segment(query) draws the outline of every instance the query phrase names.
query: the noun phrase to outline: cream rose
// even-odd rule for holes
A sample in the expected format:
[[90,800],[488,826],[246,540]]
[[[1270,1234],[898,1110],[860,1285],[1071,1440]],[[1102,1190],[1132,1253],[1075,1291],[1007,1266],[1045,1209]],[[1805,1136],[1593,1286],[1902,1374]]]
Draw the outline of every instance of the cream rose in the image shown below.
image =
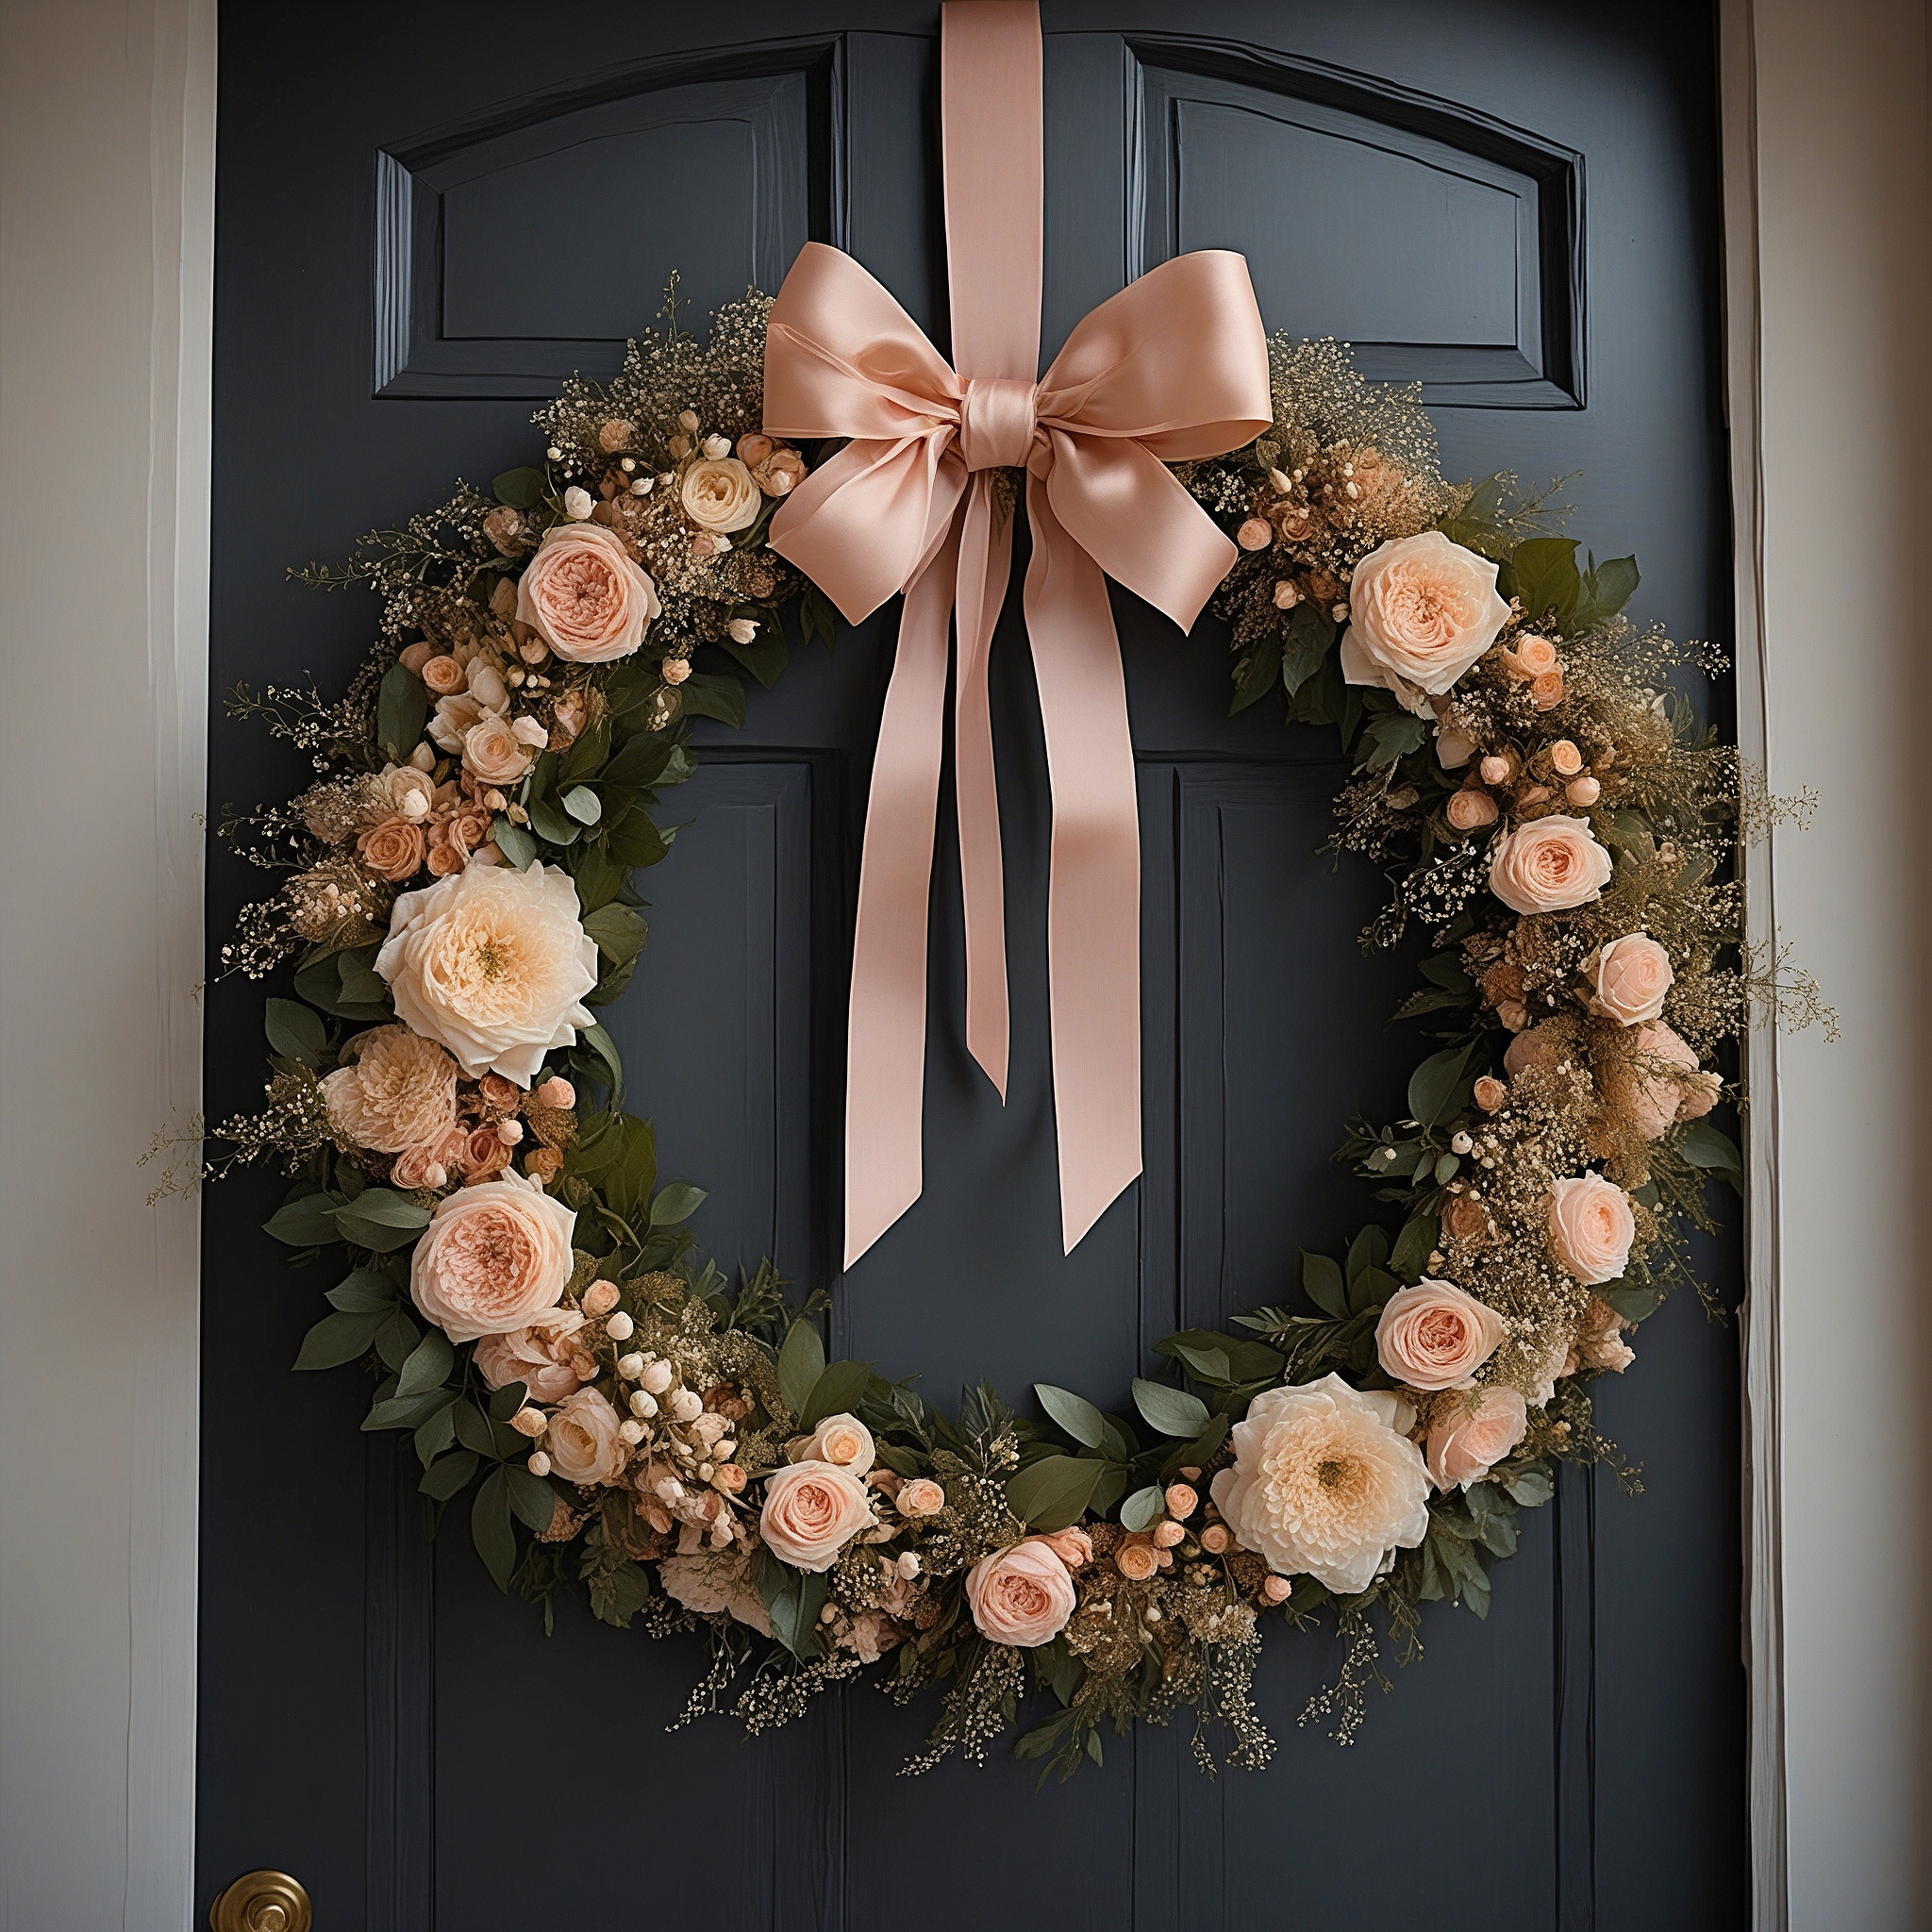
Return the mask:
[[1421,1391],[1437,1391],[1471,1386],[1476,1370],[1491,1357],[1505,1336],[1502,1317],[1461,1289],[1448,1282],[1425,1278],[1413,1286],[1398,1291],[1384,1307],[1375,1333],[1378,1358],[1385,1373],[1396,1381]]
[[1349,626],[1341,642],[1341,665],[1347,683],[1388,688],[1416,715],[1431,715],[1424,697],[1444,694],[1491,644],[1511,613],[1495,588],[1498,566],[1435,531],[1387,541],[1356,566],[1349,593]]
[[411,1255],[410,1291],[418,1308],[457,1342],[524,1328],[559,1302],[572,1274],[575,1213],[531,1180],[508,1172],[499,1179],[469,1186],[441,1202]]
[[1439,1490],[1468,1489],[1520,1444],[1526,1430],[1527,1411],[1524,1395],[1512,1387],[1487,1387],[1472,1397],[1458,1397],[1440,1403],[1427,1433],[1426,1457],[1429,1473]]
[[487,1335],[478,1340],[475,1353],[475,1367],[491,1388],[497,1389],[521,1381],[534,1403],[558,1403],[574,1393],[587,1377],[578,1374],[573,1362],[594,1369],[594,1363],[574,1340],[586,1322],[581,1311],[555,1307],[534,1317],[526,1325],[506,1333]]
[[507,787],[516,783],[529,769],[535,756],[507,718],[492,714],[482,718],[464,734],[461,750],[462,763],[479,783],[489,786]]
[[1577,1329],[1574,1344],[1579,1368],[1622,1374],[1635,1359],[1634,1350],[1622,1339],[1626,1324],[1614,1308],[1593,1294],[1589,1299]]
[[713,533],[729,533],[746,528],[758,518],[763,492],[745,463],[729,456],[706,458],[689,467],[680,485],[680,503],[688,518],[701,528]]
[[1658,1019],[1674,976],[1668,954],[1658,942],[1642,934],[1630,934],[1603,946],[1585,962],[1583,970],[1593,985],[1591,1011],[1626,1026]]
[[875,1524],[863,1478],[829,1462],[811,1460],[793,1463],[775,1472],[769,1479],[759,1524],[763,1541],[782,1561],[801,1570],[823,1573],[835,1562],[845,1544]]
[[596,947],[581,927],[575,886],[562,869],[534,865],[525,873],[508,867],[471,866],[422,890],[399,895],[392,909],[390,935],[377,956],[375,970],[390,984],[398,1014],[409,1026],[447,1047],[472,1078],[492,1070],[526,1088],[549,1050],[574,1043],[576,1027],[593,1024],[581,1000],[597,984]]
[[748,1551],[741,1545],[724,1551],[682,1553],[666,1558],[658,1566],[658,1576],[667,1593],[676,1602],[698,1614],[714,1615],[724,1611],[765,1637],[774,1635],[769,1615],[752,1579]]
[[1392,1391],[1357,1391],[1332,1373],[1313,1383],[1264,1391],[1230,1434],[1236,1463],[1214,1476],[1211,1494],[1236,1538],[1283,1576],[1307,1573],[1337,1594],[1356,1594],[1368,1588],[1399,1548],[1419,1546],[1426,1533],[1429,1476],[1421,1453],[1396,1427],[1407,1408]]
[[899,1489],[894,1499],[896,1507],[902,1516],[911,1519],[936,1514],[946,1506],[943,1488],[933,1479],[921,1477],[905,1482]]
[[1552,1245],[1561,1265],[1579,1281],[1593,1287],[1623,1276],[1636,1230],[1630,1200],[1622,1189],[1593,1173],[1557,1181],[1553,1188],[1547,1215]]
[[870,1472],[875,1460],[875,1445],[871,1432],[852,1415],[840,1412],[822,1421],[792,1460],[816,1460],[825,1462],[862,1476]]
[[600,524],[581,523],[556,526],[549,530],[518,584],[516,620],[530,625],[558,657],[577,662],[606,662],[635,653],[660,607],[652,578],[635,562],[620,537]]
[[352,1145],[372,1151],[394,1154],[439,1145],[456,1121],[457,1064],[440,1045],[403,1025],[386,1025],[362,1033],[347,1042],[343,1053],[354,1058],[325,1076],[321,1084],[331,1129]]
[[544,1441],[553,1470],[566,1480],[583,1485],[611,1485],[620,1478],[628,1457],[628,1447],[621,1438],[621,1417],[608,1400],[595,1390],[585,1388],[569,1396],[550,1417]]
[[427,735],[441,750],[451,754],[461,754],[468,734],[486,720],[499,715],[473,692],[465,691],[440,699],[426,724]]
[[1641,1024],[1629,1041],[1629,1058],[1607,1071],[1603,1083],[1606,1100],[1644,1140],[1657,1140],[1680,1120],[1695,1119],[1709,1111],[1723,1092],[1720,1075],[1701,1070],[1697,1053],[1669,1024],[1657,1021]]
[[1491,855],[1489,881],[1491,891],[1513,911],[1526,915],[1573,908],[1596,900],[1611,876],[1614,863],[1608,851],[1596,841],[1586,821],[1562,814],[1553,813],[1519,825],[1496,844]]
[[1034,1648],[1051,1641],[1067,1624],[1075,1606],[1075,1589],[1066,1564],[1046,1537],[1034,1536],[980,1559],[967,1574],[964,1588],[976,1628],[991,1641],[1020,1648]]

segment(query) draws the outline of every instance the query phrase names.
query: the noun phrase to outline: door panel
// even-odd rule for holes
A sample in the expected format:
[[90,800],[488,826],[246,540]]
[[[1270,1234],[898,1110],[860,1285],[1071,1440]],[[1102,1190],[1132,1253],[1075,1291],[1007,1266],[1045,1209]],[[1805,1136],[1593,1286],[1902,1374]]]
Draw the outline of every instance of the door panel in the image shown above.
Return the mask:
[[[360,1437],[357,1378],[287,1374],[317,1290],[258,1231],[277,1187],[247,1176],[214,1192],[207,1211],[201,1890],[264,1863],[302,1876],[325,1924],[475,1932],[556,1921],[864,1928],[1009,1922],[1170,1929],[1285,1922],[1706,1928],[1741,1922],[1741,1737],[1731,1339],[1687,1301],[1647,1322],[1641,1365],[1602,1393],[1604,1425],[1646,1464],[1642,1497],[1575,1475],[1499,1572],[1488,1624],[1436,1607],[1426,1650],[1345,1752],[1296,1718],[1340,1663],[1334,1639],[1272,1632],[1257,1692],[1279,1748],[1268,1772],[1200,1777],[1182,1730],[1146,1729],[1062,1790],[1004,1758],[899,1779],[930,1718],[861,1686],[753,1741],[715,1717],[666,1734],[704,1660],[696,1644],[621,1638],[559,1602],[555,1636],[488,1583],[458,1524],[427,1543],[406,1445]],[[957,858],[943,812],[935,882],[925,1196],[844,1279],[837,1275],[844,986],[865,785],[891,651],[891,610],[797,658],[740,734],[707,725],[671,858],[644,878],[653,933],[630,989],[608,1012],[661,1165],[712,1191],[695,1224],[708,1252],[835,1289],[834,1342],[946,1402],[963,1379],[1058,1380],[1114,1402],[1160,1335],[1289,1291],[1300,1246],[1333,1247],[1374,1204],[1327,1157],[1349,1113],[1397,1114],[1411,1041],[1383,1024],[1406,987],[1403,962],[1356,950],[1379,882],[1320,856],[1341,768],[1324,737],[1284,730],[1271,704],[1227,718],[1226,652],[1211,621],[1191,639],[1116,592],[1141,789],[1146,1174],[1061,1257],[1045,1034],[1045,767],[1026,644],[1010,599],[992,653],[1013,991],[1013,1083],[1005,1108],[964,1052]],[[341,678],[366,644],[373,610],[288,587],[282,571],[528,454],[528,409],[571,368],[609,371],[674,266],[696,312],[755,278],[772,288],[807,235],[848,245],[943,347],[934,5],[865,0],[531,9],[472,4],[230,8],[223,21],[214,620],[215,682]],[[1580,475],[1577,536],[1640,553],[1640,615],[1721,635],[1710,20],[1679,7],[1375,0],[1361,6],[1048,0],[1044,353],[1128,276],[1185,247],[1242,248],[1271,326],[1349,336],[1371,373],[1424,383],[1452,475]],[[259,988],[210,988],[209,1108],[246,1107],[259,1085]],[[297,764],[248,728],[216,726],[213,795],[242,801],[297,789]],[[209,894],[216,942],[259,878],[217,857]]]

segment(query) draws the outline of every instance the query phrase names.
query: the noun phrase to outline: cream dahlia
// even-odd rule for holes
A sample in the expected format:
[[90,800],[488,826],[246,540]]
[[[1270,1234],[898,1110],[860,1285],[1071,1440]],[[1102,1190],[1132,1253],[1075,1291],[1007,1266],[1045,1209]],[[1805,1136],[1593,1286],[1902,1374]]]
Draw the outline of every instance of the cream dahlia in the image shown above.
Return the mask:
[[1407,1407],[1391,1391],[1357,1391],[1333,1373],[1313,1383],[1266,1391],[1253,1401],[1246,1418],[1230,1432],[1236,1464],[1214,1476],[1211,1495],[1237,1539],[1282,1575],[1307,1574],[1337,1594],[1357,1594],[1374,1581],[1396,1549],[1420,1545],[1426,1532],[1430,1476],[1420,1451],[1394,1425]]
[[526,1088],[549,1049],[571,1044],[592,1018],[580,1001],[596,985],[596,944],[583,932],[575,886],[562,869],[472,866],[421,891],[402,893],[392,908],[391,932],[377,958],[375,970],[391,985],[398,1016],[410,1026],[447,1047],[472,1078],[492,1070]]
[[437,1146],[456,1122],[457,1064],[442,1047],[402,1025],[382,1025],[350,1040],[343,1051],[349,1058],[321,1082],[330,1125],[340,1138],[358,1148],[392,1154]]

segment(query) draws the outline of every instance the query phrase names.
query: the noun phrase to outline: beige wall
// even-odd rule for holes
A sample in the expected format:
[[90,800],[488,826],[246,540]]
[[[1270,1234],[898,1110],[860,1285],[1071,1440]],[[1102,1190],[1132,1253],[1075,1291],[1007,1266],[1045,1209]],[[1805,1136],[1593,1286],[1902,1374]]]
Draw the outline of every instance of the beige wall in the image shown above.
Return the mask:
[[[196,1257],[192,1209],[146,1210],[134,1160],[153,1126],[195,1106],[202,739],[214,0],[0,0],[0,650],[10,672],[1,762],[8,916],[0,931],[0,1932],[153,1932],[200,1922],[192,1896]],[[1752,1278],[1754,1802],[1761,1924],[1809,1932],[1880,1932],[1924,1924],[1918,1846],[1925,1809],[1924,1409],[1932,1235],[1921,1005],[1927,758],[1920,749],[1932,603],[1917,591],[1927,510],[1928,206],[1925,0],[1725,0],[1743,720],[1780,789],[1819,788],[1818,822],[1753,858],[1756,905],[1828,984],[1845,1038],[1757,1041]],[[75,1336],[86,1338],[85,1393],[74,1398]]]
[[157,1932],[189,1925],[192,1795],[196,1223],[192,1207],[150,1213],[135,1160],[157,1124],[194,1109],[200,1037],[192,990],[200,970],[200,806],[205,702],[206,471],[212,168],[213,0],[7,0],[0,7],[0,635],[8,701],[0,709],[0,1924],[8,1932]]

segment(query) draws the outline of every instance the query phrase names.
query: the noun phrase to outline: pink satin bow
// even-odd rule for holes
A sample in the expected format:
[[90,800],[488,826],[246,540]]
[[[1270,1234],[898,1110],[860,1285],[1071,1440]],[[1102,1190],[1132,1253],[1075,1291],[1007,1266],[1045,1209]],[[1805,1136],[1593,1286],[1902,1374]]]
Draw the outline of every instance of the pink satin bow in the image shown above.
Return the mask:
[[903,589],[907,596],[870,792],[858,917],[848,1052],[845,1259],[849,1267],[921,1193],[928,899],[941,757],[949,614],[957,612],[956,784],[967,951],[967,1045],[1005,1099],[1009,1054],[1002,865],[987,680],[988,652],[1010,572],[1012,530],[993,487],[998,471],[1024,466],[1033,550],[1024,591],[1054,800],[1049,916],[1050,1013],[1064,1243],[1068,1252],[1141,1169],[1138,808],[1122,666],[1105,578],[1109,575],[1187,629],[1234,559],[1234,547],[1163,465],[1241,447],[1272,420],[1265,340],[1243,258],[1222,250],[1187,255],[1158,267],[1086,316],[1037,385],[1041,272],[1041,39],[1035,0],[949,0],[942,11],[942,114],[954,339],[958,375],[883,287],[850,257],[817,242],[804,248],[773,307],[767,343],[765,422],[774,435],[853,440],[803,482],[772,521],[771,541],[856,623]]

